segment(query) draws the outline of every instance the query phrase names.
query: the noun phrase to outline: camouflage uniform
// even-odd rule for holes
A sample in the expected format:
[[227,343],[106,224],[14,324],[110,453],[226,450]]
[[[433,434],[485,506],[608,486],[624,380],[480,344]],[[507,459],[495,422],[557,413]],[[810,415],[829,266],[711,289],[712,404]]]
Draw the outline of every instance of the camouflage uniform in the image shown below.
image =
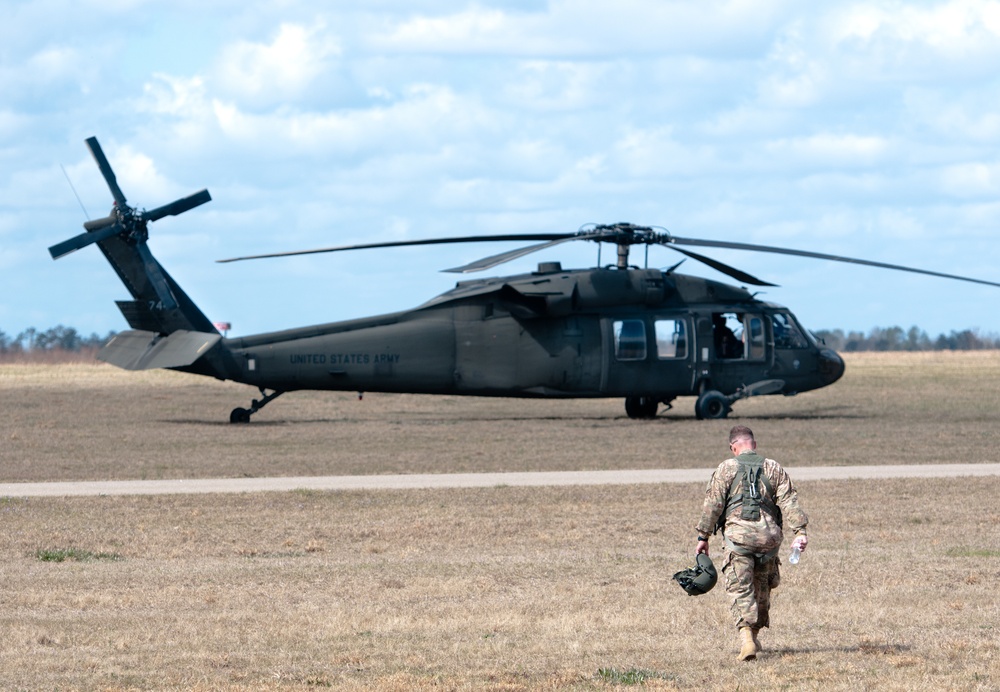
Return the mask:
[[[762,509],[758,520],[742,519],[736,506],[725,520],[723,531],[728,550],[722,569],[726,591],[733,600],[731,608],[737,628],[749,627],[755,630],[769,626],[770,591],[780,583],[779,563],[777,552],[782,542],[783,533],[775,518]],[[714,532],[719,518],[725,510],[731,486],[739,468],[737,457],[722,462],[714,473],[707,487],[701,519],[697,526],[698,536],[709,536]],[[773,502],[780,508],[784,525],[796,534],[805,534],[808,518],[798,505],[797,493],[787,474],[777,461],[764,459],[762,474],[767,477],[774,492]],[[756,454],[750,451],[743,454]]]

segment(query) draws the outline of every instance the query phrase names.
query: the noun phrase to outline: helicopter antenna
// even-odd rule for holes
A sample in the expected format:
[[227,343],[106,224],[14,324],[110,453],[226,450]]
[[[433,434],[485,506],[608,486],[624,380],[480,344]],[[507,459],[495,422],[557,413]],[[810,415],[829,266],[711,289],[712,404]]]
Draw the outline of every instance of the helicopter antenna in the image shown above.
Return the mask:
[[672,273],[682,265],[686,261],[685,257],[664,271],[663,273],[668,275]]
[[90,221],[90,216],[83,203],[65,168],[61,162],[60,167],[65,177],[84,213],[86,219]]

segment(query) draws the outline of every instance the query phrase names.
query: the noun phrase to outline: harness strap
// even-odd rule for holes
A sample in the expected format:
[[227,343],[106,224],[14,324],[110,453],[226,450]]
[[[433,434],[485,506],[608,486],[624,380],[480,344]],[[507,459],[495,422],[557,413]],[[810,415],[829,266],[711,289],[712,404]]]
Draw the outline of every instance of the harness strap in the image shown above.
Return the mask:
[[[761,510],[771,516],[780,527],[783,523],[781,510],[774,501],[775,491],[767,475],[763,473],[763,465],[765,458],[752,452],[737,456],[738,468],[729,488],[726,507],[720,515],[715,531],[717,533],[724,528],[726,520],[737,510],[741,511],[741,519],[755,521],[759,519]],[[763,493],[758,487],[758,479],[763,483]]]

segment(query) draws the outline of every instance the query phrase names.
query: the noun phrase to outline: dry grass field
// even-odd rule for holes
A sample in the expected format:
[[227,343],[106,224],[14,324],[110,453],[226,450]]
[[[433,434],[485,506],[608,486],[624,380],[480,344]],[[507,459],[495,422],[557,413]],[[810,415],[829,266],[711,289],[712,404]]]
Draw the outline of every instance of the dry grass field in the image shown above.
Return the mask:
[[[5,541],[0,542],[0,689],[132,690],[159,689],[603,690],[616,689],[1000,690],[1000,511],[992,478],[946,480],[816,481],[797,484],[811,520],[811,547],[797,567],[784,566],[760,660],[737,664],[736,640],[722,589],[691,599],[669,578],[691,562],[702,484],[560,488],[261,493],[244,495],[0,499]],[[792,466],[999,461],[1000,353],[849,354],[847,376],[832,388],[791,398],[767,397],[740,403],[729,421],[697,422],[688,399],[650,423],[627,420],[619,400],[553,402],[305,393],[285,395],[244,426],[228,425],[228,411],[256,394],[248,388],[166,372],[125,373],[101,365],[0,365],[0,482],[23,481],[487,471],[705,467],[705,476],[727,453],[725,433],[737,419],[756,429],[762,450]]]

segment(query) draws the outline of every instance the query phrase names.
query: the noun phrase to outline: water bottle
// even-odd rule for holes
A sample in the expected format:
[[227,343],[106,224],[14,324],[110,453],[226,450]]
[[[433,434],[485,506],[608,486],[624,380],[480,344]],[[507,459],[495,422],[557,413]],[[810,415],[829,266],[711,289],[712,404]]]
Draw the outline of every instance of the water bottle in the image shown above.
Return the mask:
[[789,562],[792,566],[798,564],[800,557],[801,552],[798,544],[793,543],[791,553],[789,557]]

